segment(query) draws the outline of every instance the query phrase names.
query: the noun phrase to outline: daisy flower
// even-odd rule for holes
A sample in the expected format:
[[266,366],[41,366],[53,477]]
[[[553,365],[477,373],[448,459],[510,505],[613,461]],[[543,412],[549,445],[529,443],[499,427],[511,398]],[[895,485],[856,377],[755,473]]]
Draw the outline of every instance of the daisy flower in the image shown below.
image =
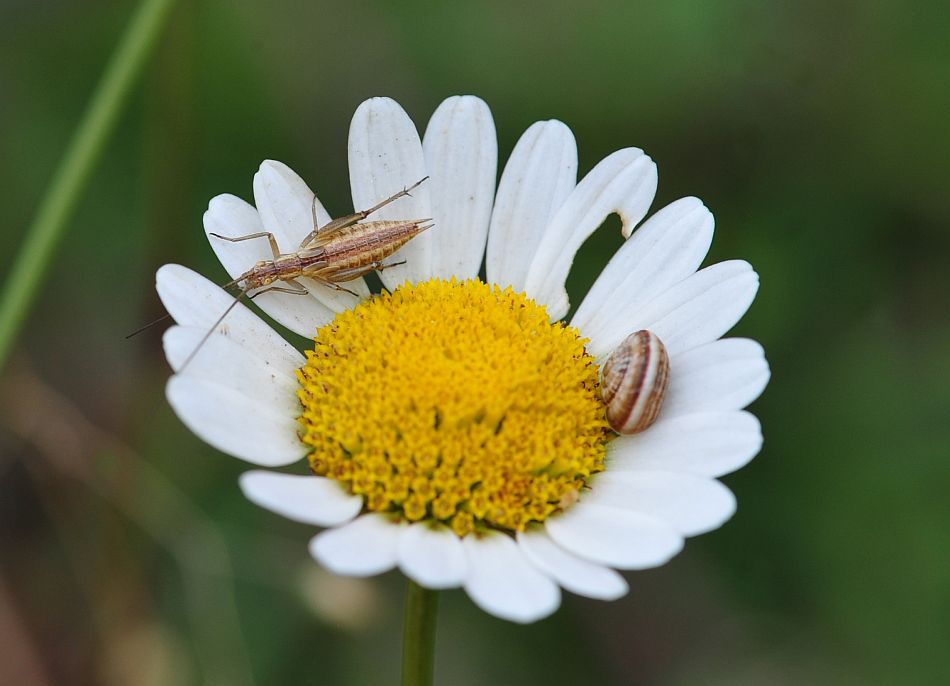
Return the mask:
[[[311,554],[338,575],[371,576],[396,568],[426,589],[462,587],[480,608],[503,619],[531,623],[558,608],[562,589],[595,599],[617,599],[629,589],[618,571],[660,566],[680,551],[686,538],[718,528],[735,512],[735,498],[716,478],[745,465],[762,447],[759,422],[742,409],[762,392],[770,375],[761,346],[752,340],[722,337],[742,317],[756,294],[759,279],[748,263],[736,259],[699,269],[713,238],[713,216],[697,198],[678,199],[644,221],[657,189],[656,165],[641,149],[623,148],[602,160],[578,182],[576,140],[560,121],[537,122],[519,139],[496,185],[497,145],[492,116],[484,101],[468,96],[449,98],[436,109],[421,140],[410,118],[394,100],[378,97],[360,104],[351,123],[348,147],[353,207],[364,210],[428,175],[427,183],[375,213],[369,220],[433,218],[434,228],[411,240],[392,260],[405,262],[380,273],[387,290],[373,297],[362,278],[344,285],[356,295],[300,279],[310,294],[265,293],[253,301],[272,320],[310,341],[304,354],[244,305],[237,305],[167,388],[167,398],[182,422],[211,446],[248,462],[272,469],[307,460],[309,474],[257,469],[242,474],[239,485],[250,500],[274,513],[324,529],[310,541]],[[235,237],[270,231],[284,252],[292,252],[312,229],[331,218],[302,179],[282,163],[267,160],[253,178],[254,206],[232,195],[216,196],[204,216],[205,233]],[[649,329],[664,343],[670,358],[669,387],[657,421],[640,434],[619,437],[608,428],[599,372],[608,356],[630,333]],[[157,291],[176,324],[164,336],[166,357],[177,372],[234,297],[182,265],[164,265],[157,273]],[[607,264],[569,322],[565,281],[579,246],[612,212],[620,215],[625,242]],[[272,255],[266,239],[229,243],[209,235],[212,248],[232,278]],[[486,281],[477,278],[484,256]]]

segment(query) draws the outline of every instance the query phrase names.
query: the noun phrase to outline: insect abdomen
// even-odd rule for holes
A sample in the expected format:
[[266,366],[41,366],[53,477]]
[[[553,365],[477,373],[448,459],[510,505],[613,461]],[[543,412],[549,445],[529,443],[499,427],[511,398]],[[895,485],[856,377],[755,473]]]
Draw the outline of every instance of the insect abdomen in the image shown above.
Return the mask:
[[322,258],[332,270],[344,270],[364,266],[383,260],[391,255],[426,228],[421,221],[379,221],[358,224],[343,230],[323,246],[324,252]]

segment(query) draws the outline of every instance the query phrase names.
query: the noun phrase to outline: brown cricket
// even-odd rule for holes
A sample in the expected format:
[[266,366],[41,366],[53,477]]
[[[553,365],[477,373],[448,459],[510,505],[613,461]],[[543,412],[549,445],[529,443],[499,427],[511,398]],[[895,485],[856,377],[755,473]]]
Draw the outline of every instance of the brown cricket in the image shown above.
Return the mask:
[[[228,314],[244,296],[250,299],[267,292],[278,292],[296,295],[309,295],[309,291],[297,279],[301,277],[309,278],[324,286],[357,295],[339,284],[356,279],[372,271],[380,271],[405,262],[385,264],[384,260],[422,232],[433,226],[430,219],[362,221],[376,211],[400,198],[408,195],[429,177],[425,177],[413,185],[398,192],[369,209],[335,219],[322,226],[318,226],[316,212],[316,196],[312,206],[314,230],[302,240],[295,252],[282,253],[272,232],[262,232],[236,237],[228,237],[214,233],[208,234],[218,239],[234,242],[267,237],[273,254],[273,259],[259,261],[243,274],[222,286],[226,288],[237,286],[240,290],[234,301],[221,315],[178,369],[180,374]],[[276,281],[285,285],[274,285]]]

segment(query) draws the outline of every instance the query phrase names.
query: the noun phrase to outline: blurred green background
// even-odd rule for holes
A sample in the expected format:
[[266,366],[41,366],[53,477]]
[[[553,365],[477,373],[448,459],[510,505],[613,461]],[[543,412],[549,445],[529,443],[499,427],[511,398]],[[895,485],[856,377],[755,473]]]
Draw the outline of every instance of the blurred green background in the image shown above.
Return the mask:
[[[442,594],[436,670],[439,684],[950,684],[950,15],[945,2],[849,2],[583,3],[271,2],[204,0],[180,4],[71,224],[0,389],[0,684],[394,684],[398,678],[403,579],[397,573],[367,581],[335,580],[309,559],[305,543],[313,531],[250,506],[235,486],[243,465],[206,447],[177,421],[164,401],[165,366],[158,330],[126,342],[123,335],[162,311],[152,286],[155,268],[172,260],[224,280],[200,230],[202,212],[213,195],[230,191],[251,200],[251,177],[263,158],[283,160],[309,180],[334,215],[350,210],[345,137],[357,103],[375,94],[396,97],[421,128],[444,96],[473,92],[488,101],[496,121],[502,162],[531,121],[557,117],[573,127],[584,172],[616,147],[642,146],[660,166],[657,208],[684,195],[699,195],[717,216],[717,236],[709,261],[748,258],[762,275],[758,299],[735,333],[763,341],[773,369],[772,383],[752,409],[763,421],[766,447],[750,466],[724,480],[738,494],[739,512],[723,529],[690,542],[671,565],[628,576],[630,596],[609,605],[568,595],[556,616],[525,628],[488,617],[457,590]],[[34,210],[133,5],[119,0],[7,0],[0,5],[0,271],[7,273]],[[620,240],[615,217],[587,242],[568,283],[575,303]]]

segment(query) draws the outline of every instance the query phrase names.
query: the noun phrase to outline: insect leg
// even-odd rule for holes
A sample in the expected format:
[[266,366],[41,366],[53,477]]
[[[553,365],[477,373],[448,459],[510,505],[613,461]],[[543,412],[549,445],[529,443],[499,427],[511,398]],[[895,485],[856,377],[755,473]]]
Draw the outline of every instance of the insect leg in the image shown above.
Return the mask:
[[337,271],[332,273],[332,281],[326,276],[315,275],[311,273],[307,275],[322,284],[339,289],[338,282],[344,282],[351,281],[367,274],[373,271],[381,272],[388,268],[400,265],[406,264],[405,260],[402,261],[386,264],[381,261],[376,261],[365,265]]
[[304,286],[295,280],[291,279],[287,279],[285,282],[297,286],[297,288],[291,288],[279,286],[269,286],[249,296],[250,300],[264,293],[271,292],[278,292],[297,295],[309,295],[309,293]]
[[367,210],[355,213],[354,216],[358,216],[362,219],[364,219],[374,212],[402,197],[411,196],[411,191],[419,186],[430,177],[426,176],[411,186],[400,191]]
[[[313,235],[317,233],[319,226],[317,215],[317,209],[318,199],[315,193],[311,204],[312,216],[312,226],[314,227],[314,231],[309,235]],[[301,245],[302,246],[311,239],[307,238]]]
[[[348,293],[358,298],[362,298],[359,294],[340,285],[334,281],[329,280],[323,277],[310,273],[305,275],[318,283],[318,284],[340,291]],[[354,273],[350,276],[348,271],[342,273],[348,277],[340,280],[348,281],[356,278],[367,271],[362,271],[359,273]],[[338,275],[334,275],[334,279],[338,277]]]
[[266,237],[269,242],[274,258],[280,257],[281,255],[277,242],[273,234],[269,232],[261,232],[238,237],[229,237],[218,234],[217,233],[209,232],[210,235],[223,240],[231,242],[239,242],[256,238]]
[[313,208],[314,220],[314,230],[304,238],[300,245],[300,249],[308,246],[318,235],[348,227],[366,218],[383,207],[402,197],[410,196],[412,191],[430,177],[426,176],[415,184],[398,192],[369,209],[335,219],[321,227],[317,227],[315,203]]
[[380,272],[384,271],[385,269],[406,264],[408,260],[401,260],[401,261],[385,264],[381,262],[382,261],[373,263],[372,267],[375,271]]

